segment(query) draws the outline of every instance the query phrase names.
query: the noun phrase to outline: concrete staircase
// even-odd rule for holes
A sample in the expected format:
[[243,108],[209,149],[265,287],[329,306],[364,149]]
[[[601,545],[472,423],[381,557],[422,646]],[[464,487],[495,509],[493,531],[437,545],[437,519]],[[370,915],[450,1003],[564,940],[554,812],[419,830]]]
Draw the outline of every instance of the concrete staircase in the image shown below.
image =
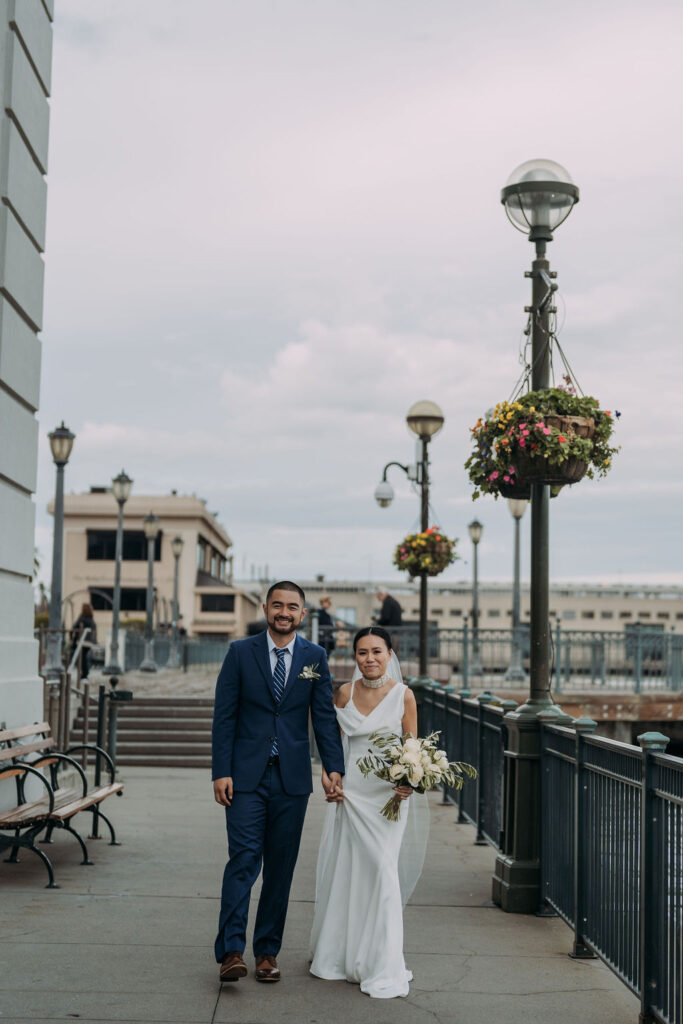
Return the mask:
[[[211,765],[211,728],[214,702],[212,698],[176,697],[142,697],[119,705],[117,736],[117,766],[193,767],[208,769]],[[97,703],[91,703],[88,739],[93,744],[96,740],[97,718]],[[71,735],[71,745],[82,742],[83,719],[80,708]]]

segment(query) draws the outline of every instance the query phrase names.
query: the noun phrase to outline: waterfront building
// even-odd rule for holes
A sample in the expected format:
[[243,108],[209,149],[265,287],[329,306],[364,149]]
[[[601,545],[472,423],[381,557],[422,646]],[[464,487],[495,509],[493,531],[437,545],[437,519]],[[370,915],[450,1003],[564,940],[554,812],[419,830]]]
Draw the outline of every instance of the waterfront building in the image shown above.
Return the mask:
[[[174,537],[181,537],[184,542],[178,565],[179,593],[179,612],[189,636],[226,640],[245,635],[249,623],[260,616],[261,610],[257,596],[233,585],[232,574],[231,539],[203,499],[174,492],[166,495],[140,495],[133,492],[124,507],[124,528],[121,582],[121,629],[132,622],[140,625],[145,616],[147,579],[147,544],[143,528],[143,518],[151,512],[160,519],[160,529],[155,544],[154,581],[155,627],[165,631],[172,622],[175,560],[170,546]],[[115,564],[115,548],[118,507],[110,487],[92,487],[88,493],[66,495],[64,505],[64,620],[67,627],[75,620],[84,601],[92,605],[99,638],[103,642],[111,627]]]

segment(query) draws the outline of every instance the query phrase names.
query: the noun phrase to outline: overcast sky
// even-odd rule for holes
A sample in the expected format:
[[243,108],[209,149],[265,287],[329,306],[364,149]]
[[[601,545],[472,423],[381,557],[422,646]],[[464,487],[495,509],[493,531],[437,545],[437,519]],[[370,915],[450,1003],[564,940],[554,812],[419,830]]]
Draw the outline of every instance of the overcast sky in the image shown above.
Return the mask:
[[548,249],[558,275],[560,339],[583,389],[622,414],[617,437],[623,449],[608,480],[566,489],[551,509],[553,579],[682,582],[681,313],[683,10],[679,3],[578,0],[572,4],[438,0],[59,0],[55,21],[37,536],[48,580],[54,472],[45,434],[63,418],[77,435],[67,474],[67,491],[106,483],[124,466],[139,493],[193,492],[206,499],[233,538],[238,575],[267,564],[273,576],[390,579],[394,543],[417,524],[419,502],[399,473],[391,478],[398,496],[389,510],[378,509],[372,495],[385,461],[411,461],[414,445],[403,418],[412,402],[427,397],[442,405],[447,424],[432,446],[434,520],[460,543],[462,558],[442,579],[470,577],[468,523],[475,515],[485,524],[480,557],[481,577],[502,580],[511,574],[512,519],[503,500],[473,502],[463,463],[469,451],[468,430],[484,410],[509,395],[517,378],[532,247],[506,220],[499,191],[516,165],[541,156],[563,163],[581,189],[581,201]]

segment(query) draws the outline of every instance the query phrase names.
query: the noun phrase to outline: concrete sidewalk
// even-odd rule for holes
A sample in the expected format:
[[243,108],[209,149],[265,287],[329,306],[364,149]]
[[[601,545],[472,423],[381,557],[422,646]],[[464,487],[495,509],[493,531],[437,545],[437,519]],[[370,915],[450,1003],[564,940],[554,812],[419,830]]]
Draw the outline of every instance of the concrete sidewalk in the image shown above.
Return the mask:
[[[405,914],[405,958],[415,977],[409,998],[380,1001],[363,996],[355,985],[313,979],[307,969],[317,844],[325,806],[317,785],[310,807],[293,889],[281,965],[284,979],[278,986],[258,985],[251,976],[220,990],[212,949],[218,910],[218,894],[226,850],[223,813],[213,802],[208,773],[197,769],[127,769],[125,797],[107,801],[123,846],[110,847],[105,840],[89,842],[94,866],[80,867],[76,841],[61,833],[49,849],[61,890],[46,890],[46,872],[35,856],[24,851],[19,865],[0,863],[0,1022],[156,1022],[268,1024],[420,1024],[473,1024],[524,1024],[551,1020],[560,1024],[636,1024],[639,1005],[627,990],[600,962],[570,960],[571,932],[560,920],[503,914],[489,902],[494,851],[473,845],[474,830],[455,823],[456,813],[433,798],[429,852],[423,876]],[[85,815],[80,830],[88,832]]]

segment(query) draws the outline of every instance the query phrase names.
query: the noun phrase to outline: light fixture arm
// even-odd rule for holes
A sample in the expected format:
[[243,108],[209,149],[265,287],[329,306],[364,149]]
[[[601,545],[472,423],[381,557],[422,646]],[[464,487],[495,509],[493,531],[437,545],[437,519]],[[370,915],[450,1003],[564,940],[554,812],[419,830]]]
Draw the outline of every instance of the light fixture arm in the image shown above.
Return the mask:
[[395,466],[399,468],[411,479],[410,473],[411,467],[408,465],[404,465],[399,462],[395,461],[391,461],[385,465],[382,475],[382,482],[387,482],[387,472],[390,467]]

